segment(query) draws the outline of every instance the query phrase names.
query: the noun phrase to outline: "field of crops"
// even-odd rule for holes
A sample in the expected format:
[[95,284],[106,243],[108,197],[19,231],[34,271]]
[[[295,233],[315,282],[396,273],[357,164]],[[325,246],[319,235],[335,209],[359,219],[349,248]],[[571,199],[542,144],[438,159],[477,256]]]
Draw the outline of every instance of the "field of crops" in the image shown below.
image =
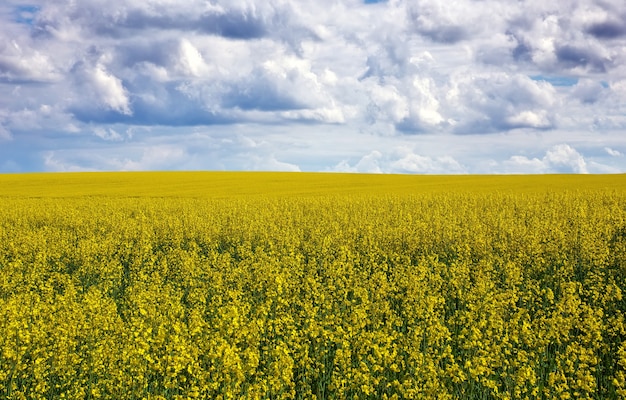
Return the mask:
[[102,174],[0,175],[0,398],[13,399],[406,399],[525,399],[626,398],[626,175],[586,176],[437,177],[312,174],[219,173],[122,173]]

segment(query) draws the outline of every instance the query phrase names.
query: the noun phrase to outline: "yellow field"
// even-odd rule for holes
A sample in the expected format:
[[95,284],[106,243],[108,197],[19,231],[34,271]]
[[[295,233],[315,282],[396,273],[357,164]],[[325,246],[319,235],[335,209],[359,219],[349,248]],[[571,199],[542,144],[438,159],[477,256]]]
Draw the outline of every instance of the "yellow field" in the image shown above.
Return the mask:
[[175,197],[212,199],[251,196],[275,197],[302,196],[345,195],[351,194],[368,195],[392,194],[398,195],[444,193],[453,192],[477,193],[497,192],[532,193],[568,190],[609,190],[626,191],[626,175],[546,175],[490,176],[486,175],[444,176],[429,175],[425,176],[365,174],[303,173],[225,172],[126,172],[122,173],[62,173],[0,174],[0,197],[86,197],[90,196],[107,197]]
[[626,176],[399,176],[267,173],[98,173],[0,175],[0,399],[160,398],[271,399],[421,399],[626,398]]

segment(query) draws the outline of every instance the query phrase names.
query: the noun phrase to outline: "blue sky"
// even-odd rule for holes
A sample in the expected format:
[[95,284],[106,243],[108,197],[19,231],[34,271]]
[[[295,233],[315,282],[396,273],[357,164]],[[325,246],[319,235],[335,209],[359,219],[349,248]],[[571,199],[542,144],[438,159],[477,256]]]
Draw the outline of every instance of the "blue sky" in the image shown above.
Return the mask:
[[622,0],[548,2],[544,0],[497,0],[443,2],[438,0],[339,1],[169,0],[86,0],[28,1],[6,0],[0,4],[0,172],[114,170],[259,170],[409,173],[626,173],[626,7]]

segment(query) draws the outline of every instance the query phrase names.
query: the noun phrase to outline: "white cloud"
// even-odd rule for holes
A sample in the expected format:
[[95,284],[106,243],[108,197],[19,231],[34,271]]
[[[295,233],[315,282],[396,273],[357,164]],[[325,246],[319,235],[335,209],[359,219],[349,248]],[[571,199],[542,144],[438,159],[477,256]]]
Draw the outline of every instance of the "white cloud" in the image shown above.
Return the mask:
[[459,163],[456,159],[448,155],[433,157],[417,154],[408,147],[401,146],[391,149],[383,154],[381,151],[375,150],[363,156],[352,166],[347,160],[343,160],[332,169],[338,172],[381,173],[417,173],[424,174],[461,173],[467,173],[466,168]]
[[437,98],[436,90],[436,86],[432,78],[423,78],[415,77],[412,81],[412,86],[410,90],[410,102],[411,102],[409,119],[406,121],[410,126],[420,130],[428,129],[439,124],[444,120],[439,111],[440,104]]
[[310,121],[328,123],[341,123],[345,122],[345,116],[341,109],[337,108],[320,108],[316,109],[310,109],[290,111],[281,112],[279,115],[284,118],[289,120]]
[[397,87],[393,85],[374,85],[370,90],[371,102],[367,112],[371,118],[376,120],[381,118],[389,120],[394,123],[398,123],[409,117],[409,104],[408,99],[401,95]]
[[298,165],[277,160],[274,155],[271,155],[267,157],[253,157],[248,164],[246,170],[262,171],[268,171],[291,172],[299,172],[301,171]]
[[104,104],[113,110],[127,115],[131,115],[130,104],[127,92],[120,79],[107,72],[105,68],[101,65],[97,65],[95,68],[89,71],[89,78],[88,83],[92,88],[96,94]]
[[623,156],[623,152],[622,154],[620,151],[613,149],[609,147],[605,147],[604,149],[606,152],[608,154],[613,157],[619,157]]
[[[422,0],[410,3],[408,7],[408,17],[410,25],[415,31],[433,41],[443,43],[455,43],[470,39],[488,26],[487,22],[498,23],[498,18],[493,18],[489,21],[485,12],[487,8],[477,7],[473,4],[465,1],[453,3],[449,2],[441,2],[434,0]],[[492,16],[501,16],[502,9],[497,2],[487,2]]]
[[505,167],[505,172],[522,173],[580,173],[584,174],[588,173],[587,163],[581,154],[568,144],[559,144],[550,148],[541,159],[537,158],[529,158],[525,156],[515,155],[503,163]]
[[141,170],[168,169],[178,164],[187,157],[186,150],[175,145],[159,145],[157,146],[151,146],[144,148],[140,158],[137,160],[127,159],[120,162],[121,170]]
[[123,136],[117,132],[113,129],[112,128],[106,129],[102,127],[96,127],[94,130],[94,135],[106,141],[120,141],[124,140]]
[[356,172],[369,173],[379,173],[383,172],[380,166],[380,161],[383,157],[381,153],[375,150],[368,154],[362,157],[357,163],[354,168]]
[[183,74],[198,77],[202,76],[208,69],[203,57],[196,47],[188,40],[181,39],[177,60],[178,60],[178,67]]
[[565,144],[555,146],[546,153],[545,160],[549,165],[556,168],[560,168],[564,167],[576,173],[588,173],[588,172],[585,160],[582,155],[577,152],[574,148],[566,144]]
[[547,112],[544,110],[537,110],[533,111],[529,110],[524,110],[512,115],[508,116],[503,120],[506,124],[512,127],[522,127],[543,128],[547,128],[551,127],[551,122]]
[[509,160],[504,162],[505,170],[506,172],[519,173],[545,173],[550,171],[547,164],[544,160],[536,158],[530,159],[524,156],[516,155],[510,158]]
[[456,160],[450,156],[430,157],[408,152],[405,156],[398,160],[391,163],[391,172],[408,173],[427,173],[431,174],[450,173],[465,173],[465,168]]
[[353,166],[346,160],[343,160],[333,167],[332,171],[339,172],[364,173],[381,173],[384,171],[381,169],[380,162],[383,157],[382,153],[376,150],[375,150],[363,156],[362,156],[358,162]]
[[97,62],[92,67],[86,63],[81,61],[74,66],[73,70],[73,78],[76,84],[76,88],[74,92],[75,97],[73,107],[86,110],[103,111],[112,111],[128,116],[132,115],[130,103],[129,94],[120,79],[108,71],[105,65]]
[[552,128],[554,124],[556,93],[555,89],[547,82],[534,81],[527,76],[518,74],[509,74],[500,72],[487,74],[460,74],[453,76],[448,94],[449,104],[456,106],[450,111],[458,123],[454,128],[458,133],[471,132],[484,132],[503,131],[522,128],[543,129]]
[[12,82],[32,81],[35,82],[49,82],[58,80],[60,75],[52,63],[49,55],[36,49],[24,38],[25,43],[21,43],[14,39],[9,41],[0,41],[0,78]]
[[311,71],[309,62],[290,56],[279,57],[275,59],[265,61],[249,73],[233,83],[225,99],[226,106],[247,109],[254,109],[270,111],[277,110],[295,110],[320,107],[330,100],[317,76]]

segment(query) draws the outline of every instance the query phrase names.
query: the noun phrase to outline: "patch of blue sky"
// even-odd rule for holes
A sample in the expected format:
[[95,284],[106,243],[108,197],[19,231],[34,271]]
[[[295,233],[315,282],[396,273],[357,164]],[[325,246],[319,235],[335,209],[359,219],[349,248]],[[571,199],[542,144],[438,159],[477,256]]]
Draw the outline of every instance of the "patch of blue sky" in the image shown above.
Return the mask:
[[364,0],[364,3],[367,4],[373,4],[386,2],[388,0]]
[[15,22],[28,25],[32,25],[33,22],[37,13],[40,9],[40,7],[32,5],[22,5],[16,7],[13,12]]
[[578,82],[578,78],[566,76],[557,76],[537,75],[533,75],[529,77],[536,81],[545,81],[549,83],[553,86],[566,87],[570,87],[576,85]]

